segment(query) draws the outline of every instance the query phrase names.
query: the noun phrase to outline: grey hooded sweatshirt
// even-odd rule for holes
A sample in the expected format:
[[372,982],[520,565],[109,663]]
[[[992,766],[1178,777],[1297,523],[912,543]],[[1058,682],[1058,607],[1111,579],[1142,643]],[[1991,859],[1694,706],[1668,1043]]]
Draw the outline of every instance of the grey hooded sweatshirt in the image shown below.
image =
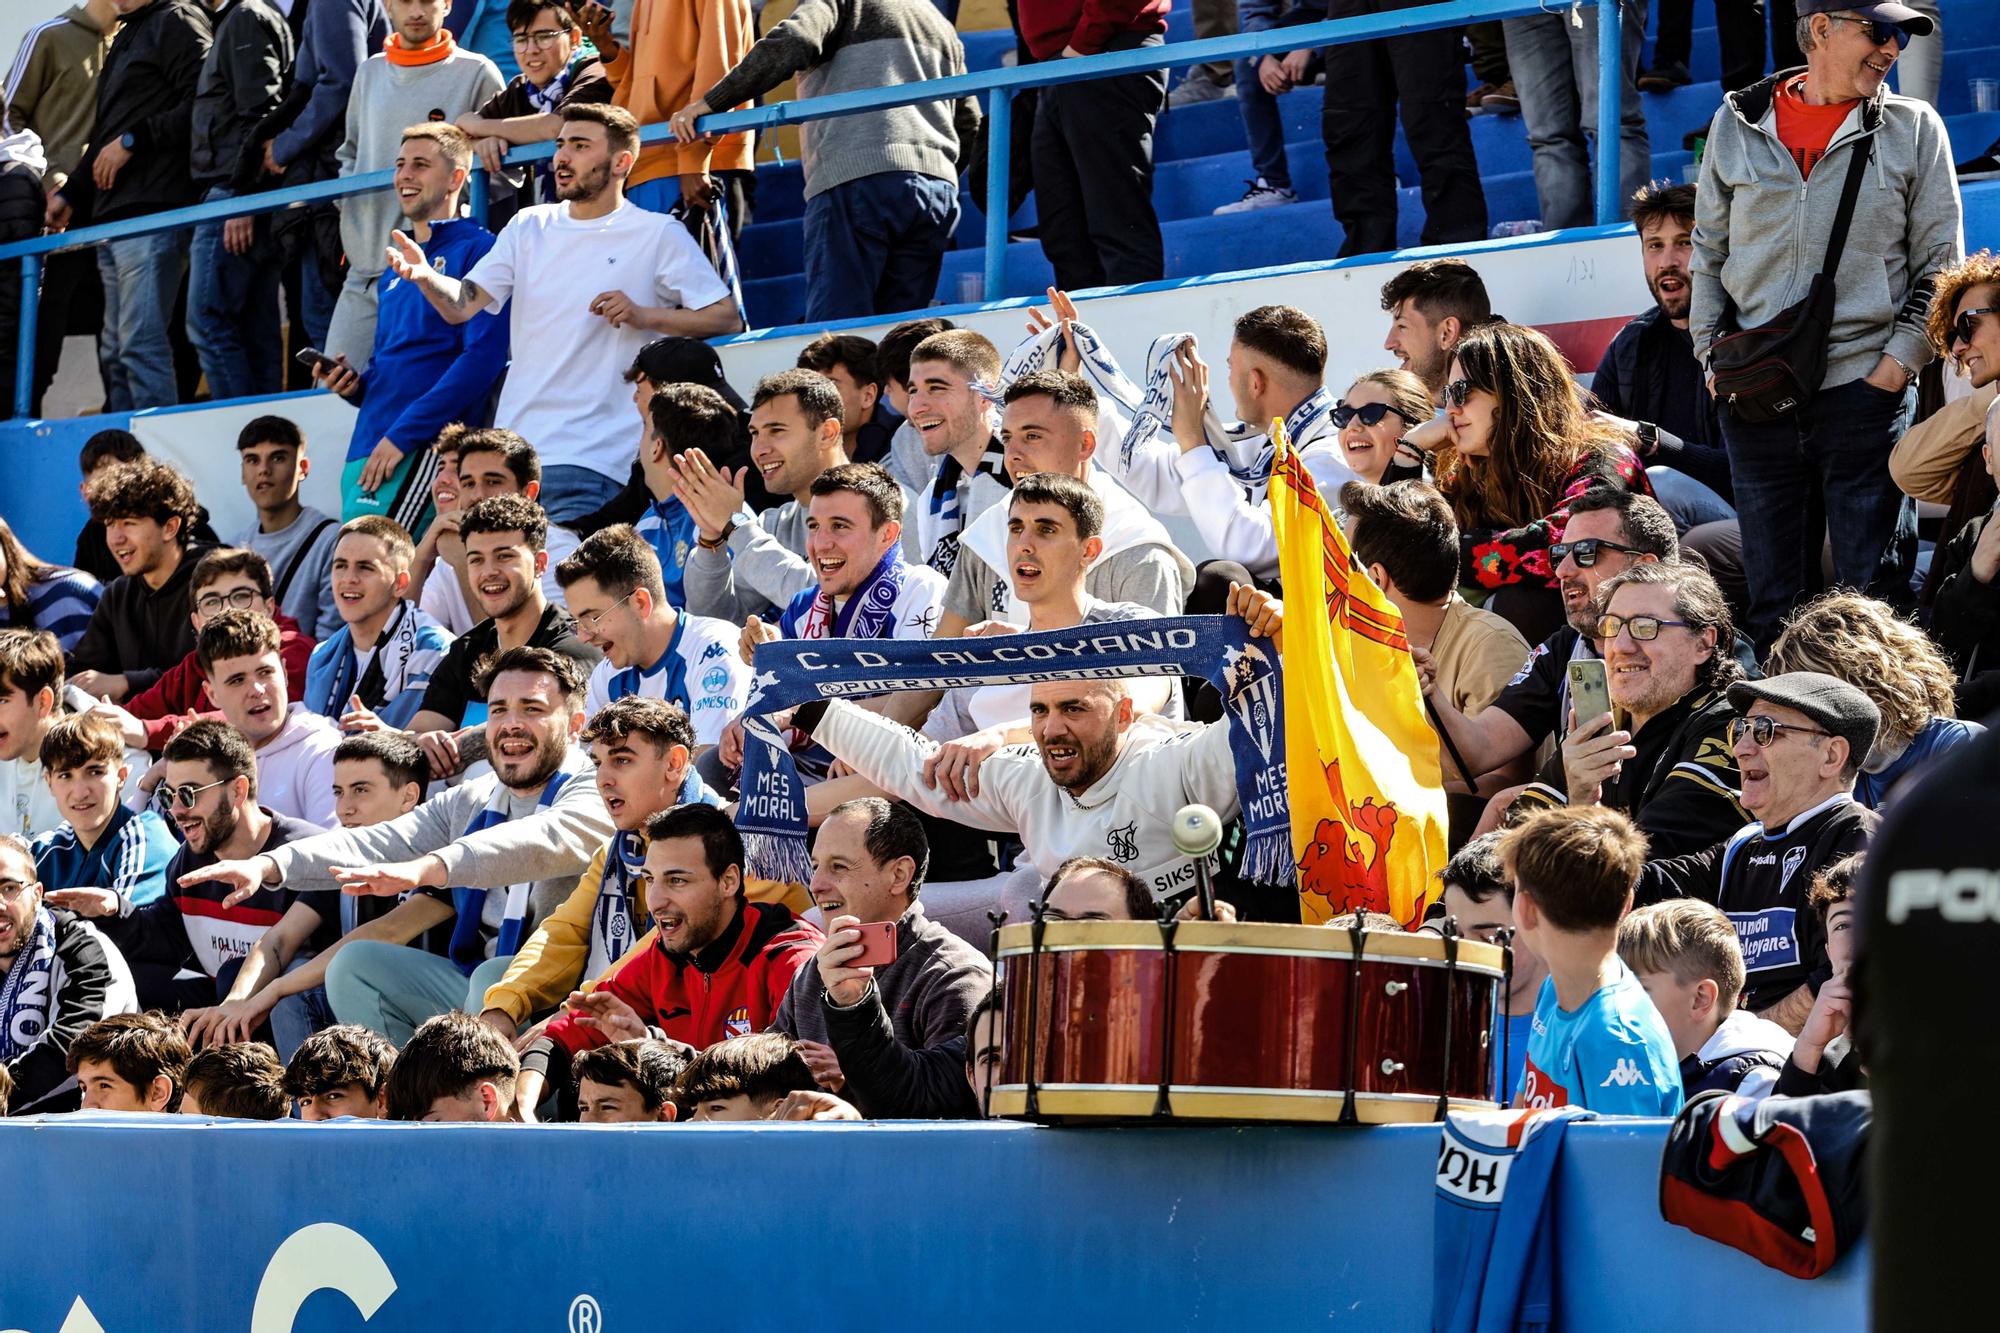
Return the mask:
[[1691,326],[1695,356],[1705,365],[1718,333],[1758,326],[1804,298],[1823,261],[1852,153],[1871,154],[1846,244],[1835,271],[1836,304],[1823,387],[1844,384],[1868,375],[1885,351],[1912,369],[1920,369],[1934,354],[1924,327],[1937,272],[1963,256],[1961,211],[1949,139],[1938,113],[1927,103],[1880,91],[1856,104],[1805,181],[1791,153],[1776,136],[1776,90],[1803,72],[1793,68],[1726,96],[1710,127],[1697,193]]

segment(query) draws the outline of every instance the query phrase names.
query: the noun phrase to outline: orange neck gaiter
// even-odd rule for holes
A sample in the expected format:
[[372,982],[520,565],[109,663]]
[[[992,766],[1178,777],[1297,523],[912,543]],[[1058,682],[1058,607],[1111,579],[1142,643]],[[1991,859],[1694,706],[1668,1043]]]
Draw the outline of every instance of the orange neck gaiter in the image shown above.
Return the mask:
[[430,42],[419,48],[406,48],[399,35],[392,33],[385,38],[383,52],[389,64],[403,67],[413,67],[434,64],[448,59],[457,49],[453,35],[449,30],[443,30]]

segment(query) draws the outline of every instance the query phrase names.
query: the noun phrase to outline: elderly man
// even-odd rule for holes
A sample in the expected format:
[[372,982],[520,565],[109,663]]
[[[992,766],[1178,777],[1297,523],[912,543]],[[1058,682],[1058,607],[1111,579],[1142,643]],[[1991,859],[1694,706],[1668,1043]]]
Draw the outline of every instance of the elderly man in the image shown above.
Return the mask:
[[1879,727],[1880,712],[1863,692],[1833,677],[1814,672],[1796,672],[1730,686],[1727,699],[1739,715],[1731,727],[1731,744],[1742,775],[1742,805],[1755,821],[1702,852],[1647,863],[1634,896],[1639,905],[1675,896],[1693,896],[1719,905],[1736,927],[1748,974],[1740,1005],[1797,1033],[1812,1007],[1810,976],[1826,962],[1826,944],[1820,920],[1806,908],[1806,893],[1819,871],[1866,846],[1880,819],[1853,798],[1853,785]]
[[[1946,130],[1932,106],[1889,93],[1883,82],[1906,40],[1932,32],[1933,20],[1900,3],[1846,5],[1837,0],[1798,0],[1798,40],[1808,63],[1728,96],[1710,127],[1698,190],[1691,325],[1695,353],[1713,375],[1716,340],[1733,330],[1763,327],[1804,299],[1825,258],[1850,166],[1863,153],[1870,160],[1844,247],[1834,256],[1836,288],[1823,374],[1807,402],[1774,421],[1747,421],[1724,400],[1721,420],[1743,534],[1750,603],[1747,630],[1759,644],[1770,642],[1784,616],[1810,589],[1819,568],[1820,522],[1840,536],[1832,549],[1836,582],[1905,602],[1914,550],[1914,510],[1888,473],[1889,450],[1908,422],[1915,374],[1934,353],[1925,326],[1935,275],[1962,254],[1961,213]],[[1818,487],[1824,512],[1799,501]]]

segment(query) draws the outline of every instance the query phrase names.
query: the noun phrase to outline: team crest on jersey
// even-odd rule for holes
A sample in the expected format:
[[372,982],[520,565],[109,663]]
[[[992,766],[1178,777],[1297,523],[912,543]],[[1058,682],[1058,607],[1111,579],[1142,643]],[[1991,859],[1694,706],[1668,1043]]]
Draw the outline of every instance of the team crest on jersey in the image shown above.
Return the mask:
[[676,566],[685,567],[690,554],[690,548],[686,540],[677,540],[674,546],[674,559]]
[[1123,863],[1133,861],[1138,853],[1136,842],[1136,821],[1107,831],[1107,838],[1110,859]]
[[1528,679],[1532,672],[1536,661],[1547,652],[1546,642],[1536,645],[1531,652],[1527,660],[1519,671],[1507,684],[1511,685],[1517,685]]
[[1803,863],[1807,853],[1806,846],[1797,846],[1788,850],[1783,857],[1781,869],[1780,892],[1788,885],[1790,880]]
[[720,693],[727,688],[729,681],[729,674],[723,666],[719,664],[710,668],[703,676],[702,683],[704,690],[711,694]]
[[748,1007],[738,1007],[726,1018],[724,1026],[727,1037],[738,1037],[750,1035],[751,1025]]

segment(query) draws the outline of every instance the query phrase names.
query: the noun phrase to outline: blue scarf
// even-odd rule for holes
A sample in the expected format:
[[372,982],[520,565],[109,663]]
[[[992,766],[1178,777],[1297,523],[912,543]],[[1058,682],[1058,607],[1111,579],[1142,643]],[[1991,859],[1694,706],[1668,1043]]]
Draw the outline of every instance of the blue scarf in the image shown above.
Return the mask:
[[611,674],[606,687],[608,700],[613,701],[641,693],[645,679],[665,671],[666,681],[662,698],[691,713],[691,703],[686,684],[686,663],[679,649],[687,624],[686,613],[676,614],[675,626],[667,646],[660,659],[647,668],[626,668]]
[[51,983],[56,956],[55,921],[47,906],[38,906],[31,929],[0,986],[0,1063],[10,1062],[27,1053],[45,1034],[55,1002]]
[[[645,903],[632,893],[632,886],[642,870],[647,844],[642,832],[617,832],[608,848],[589,934],[588,951],[583,980],[595,980],[628,953],[639,933],[651,925]],[[677,804],[722,805],[722,801],[690,766],[679,791]]]
[[368,680],[361,679],[351,626],[343,625],[328,639],[330,669],[316,678],[308,677],[305,703],[312,712],[337,721],[346,712],[349,699],[358,693],[364,705],[373,710],[382,708],[407,682],[407,664],[418,649],[419,618],[408,600],[399,600],[377,643]]
[[677,498],[669,496],[668,500],[652,502],[634,527],[653,549],[660,562],[664,586],[669,604],[678,609],[685,606],[685,567],[699,535],[691,514]]
[[1241,874],[1254,881],[1284,886],[1295,879],[1286,784],[1279,665],[1275,647],[1266,639],[1250,639],[1240,617],[1196,616],[1098,624],[989,639],[774,641],[757,647],[752,697],[745,711],[745,755],[736,825],[751,843],[750,874],[802,884],[811,878],[804,791],[792,754],[769,715],[812,700],[859,696],[898,690],[1032,683],[1060,679],[1201,674],[1224,696],[1246,836]]
[[816,585],[795,596],[780,617],[780,630],[787,639],[873,639],[890,637],[894,630],[896,609],[904,588],[908,572],[900,544],[892,544],[872,572],[836,612],[832,597]]
[[[469,976],[486,957],[480,939],[487,889],[455,887],[450,890],[457,913],[449,944],[449,955],[462,972]],[[526,881],[505,887],[506,909],[492,957],[506,957],[518,952],[525,926],[532,884]],[[466,827],[463,837],[507,821],[508,788],[496,782],[494,793]],[[538,809],[547,809],[573,775],[559,769],[549,780],[536,804]]]

